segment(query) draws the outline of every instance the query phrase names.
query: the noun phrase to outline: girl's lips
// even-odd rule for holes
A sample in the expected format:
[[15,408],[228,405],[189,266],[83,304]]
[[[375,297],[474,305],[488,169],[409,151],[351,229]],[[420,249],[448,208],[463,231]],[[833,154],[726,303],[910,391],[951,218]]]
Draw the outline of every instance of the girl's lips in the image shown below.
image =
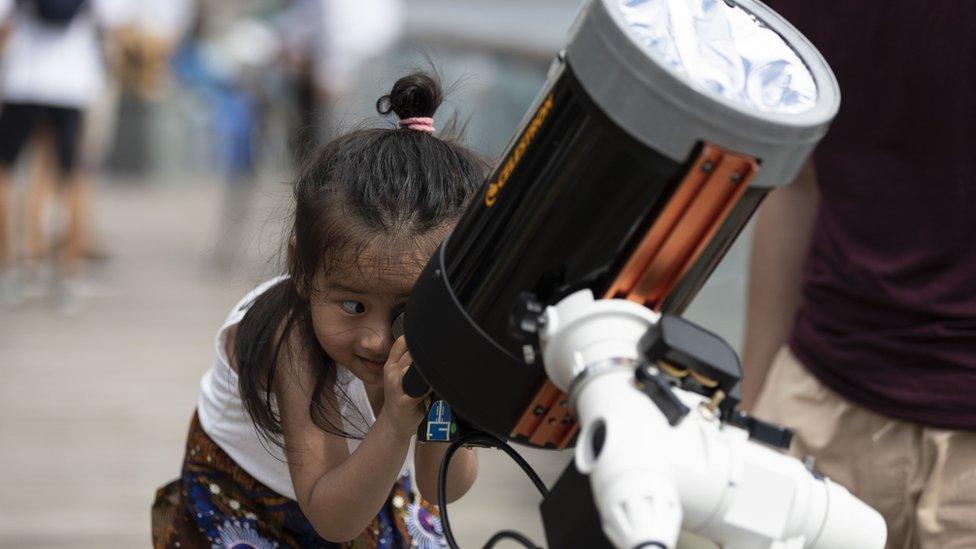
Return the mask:
[[365,365],[371,369],[382,372],[386,364],[383,362],[372,361],[362,357],[358,357],[363,363]]

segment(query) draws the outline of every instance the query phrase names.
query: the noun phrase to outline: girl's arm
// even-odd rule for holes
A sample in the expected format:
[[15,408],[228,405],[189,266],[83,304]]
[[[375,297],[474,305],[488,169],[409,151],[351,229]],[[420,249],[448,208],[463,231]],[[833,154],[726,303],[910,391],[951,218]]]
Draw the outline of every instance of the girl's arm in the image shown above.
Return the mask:
[[[318,533],[327,540],[338,542],[348,541],[359,535],[377,514],[387,499],[405,460],[412,435],[416,430],[422,416],[419,400],[406,397],[399,388],[401,373],[411,362],[402,339],[393,346],[385,373],[385,399],[383,410],[356,450],[349,455],[346,439],[325,433],[312,422],[309,412],[313,379],[310,366],[300,353],[284,353],[277,373],[275,392],[277,396],[289,469],[299,505]],[[293,340],[289,348],[299,349]],[[399,394],[390,391],[395,388]]]
[[[437,481],[441,462],[449,444],[430,442],[426,443],[418,442],[415,449],[415,456],[416,482],[421,495],[428,501],[435,504],[440,504],[437,498]],[[477,454],[473,448],[463,448],[455,453],[452,458],[447,480],[447,503],[455,501],[463,496],[469,489],[477,476],[478,468]]]

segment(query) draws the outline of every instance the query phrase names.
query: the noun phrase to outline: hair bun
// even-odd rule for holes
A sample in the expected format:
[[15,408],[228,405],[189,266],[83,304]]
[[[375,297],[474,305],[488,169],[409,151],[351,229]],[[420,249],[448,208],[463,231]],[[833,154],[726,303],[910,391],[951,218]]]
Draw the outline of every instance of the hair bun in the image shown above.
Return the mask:
[[432,117],[442,101],[443,95],[439,80],[427,73],[418,71],[401,78],[395,83],[390,93],[381,97],[377,102],[376,108],[380,114],[387,115],[393,112],[400,120],[415,117]]

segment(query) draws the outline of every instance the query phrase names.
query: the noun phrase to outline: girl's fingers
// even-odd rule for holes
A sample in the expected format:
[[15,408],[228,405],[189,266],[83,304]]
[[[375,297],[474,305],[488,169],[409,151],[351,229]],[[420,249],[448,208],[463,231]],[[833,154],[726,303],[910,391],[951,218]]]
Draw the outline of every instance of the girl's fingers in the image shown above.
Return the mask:
[[402,377],[413,362],[409,352],[405,352],[399,359],[393,361],[392,356],[388,361],[384,371],[385,375],[394,376],[398,378]]
[[[384,373],[399,393],[403,393],[402,386],[402,381],[408,369],[414,363],[408,350],[402,354],[398,360],[392,361],[392,354]],[[402,395],[409,399],[419,401],[425,397],[420,397],[416,399]]]
[[390,363],[399,362],[402,358],[404,354],[408,352],[405,337],[401,336],[395,340],[389,353],[387,362]]

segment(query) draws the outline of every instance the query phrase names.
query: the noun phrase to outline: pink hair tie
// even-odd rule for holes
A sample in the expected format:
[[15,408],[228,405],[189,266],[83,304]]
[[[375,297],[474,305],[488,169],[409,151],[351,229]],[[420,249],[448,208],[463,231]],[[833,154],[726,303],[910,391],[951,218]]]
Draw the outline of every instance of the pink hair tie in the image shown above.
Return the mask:
[[433,118],[429,117],[411,117],[399,121],[399,127],[407,127],[408,129],[432,133],[435,131]]

